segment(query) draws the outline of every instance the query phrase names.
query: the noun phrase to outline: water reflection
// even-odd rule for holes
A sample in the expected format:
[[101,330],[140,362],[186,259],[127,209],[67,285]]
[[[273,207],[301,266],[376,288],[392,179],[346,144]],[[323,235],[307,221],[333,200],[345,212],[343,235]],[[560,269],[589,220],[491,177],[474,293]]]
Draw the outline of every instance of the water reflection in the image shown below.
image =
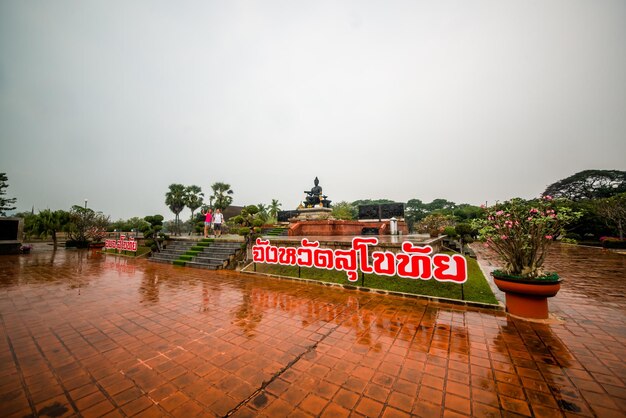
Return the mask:
[[246,336],[250,338],[255,336],[255,330],[262,320],[264,307],[259,301],[263,299],[263,292],[261,292],[250,284],[246,284],[242,290],[241,295],[241,304],[233,310],[234,317],[232,323],[241,328]]
[[545,263],[546,269],[556,271],[566,280],[562,286],[562,290],[582,299],[591,298],[604,304],[608,304],[613,307],[624,308],[626,292],[626,256],[615,252],[599,248],[568,245],[553,245],[549,252]]
[[508,366],[511,373],[515,372],[517,368],[521,368],[525,371],[519,375],[523,379],[531,377],[531,381],[525,381],[523,385],[535,390],[528,390],[528,396],[542,397],[542,403],[558,405],[563,411],[579,413],[586,412],[585,402],[569,380],[562,372],[569,368],[578,366],[573,356],[565,345],[548,324],[530,322],[508,317],[493,340],[493,345],[500,355],[498,359],[501,369],[503,364]]

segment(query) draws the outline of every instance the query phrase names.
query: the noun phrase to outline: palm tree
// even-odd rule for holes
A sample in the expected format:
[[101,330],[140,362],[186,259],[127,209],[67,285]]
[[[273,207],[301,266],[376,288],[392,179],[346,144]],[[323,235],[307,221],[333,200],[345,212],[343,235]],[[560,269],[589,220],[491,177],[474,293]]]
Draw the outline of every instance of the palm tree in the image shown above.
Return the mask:
[[169,187],[169,191],[165,194],[166,198],[165,203],[169,208],[175,215],[175,219],[176,231],[177,235],[180,235],[179,217],[179,213],[184,209],[185,205],[185,186],[181,184],[171,184]]
[[191,235],[194,228],[194,211],[203,205],[203,198],[204,194],[199,186],[195,185],[192,185],[185,188],[185,204],[191,211],[191,225],[189,235]]
[[42,237],[46,237],[51,234],[53,242],[53,248],[57,249],[57,232],[60,232],[69,221],[69,213],[63,210],[51,211],[50,209],[46,209],[35,216],[32,226],[32,232]]
[[272,199],[272,201],[270,205],[269,206],[269,213],[272,218],[277,219],[277,215],[280,210],[281,204],[277,199]]
[[261,203],[260,203],[256,205],[258,209],[257,216],[258,214],[259,218],[263,220],[264,222],[267,221],[269,213],[268,212],[268,208],[265,204]]
[[221,182],[217,182],[212,185],[214,202],[214,208],[223,211],[232,203],[233,198],[229,195],[233,194],[229,184]]

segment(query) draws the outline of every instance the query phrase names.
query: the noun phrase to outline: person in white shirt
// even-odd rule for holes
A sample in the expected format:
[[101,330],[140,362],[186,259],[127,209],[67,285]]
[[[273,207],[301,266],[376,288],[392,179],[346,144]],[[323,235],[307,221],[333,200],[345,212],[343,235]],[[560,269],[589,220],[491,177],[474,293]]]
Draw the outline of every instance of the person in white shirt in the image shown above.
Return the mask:
[[216,209],[216,210],[213,216],[213,225],[214,233],[217,237],[221,236],[221,226],[223,222],[224,218],[222,213],[220,209]]

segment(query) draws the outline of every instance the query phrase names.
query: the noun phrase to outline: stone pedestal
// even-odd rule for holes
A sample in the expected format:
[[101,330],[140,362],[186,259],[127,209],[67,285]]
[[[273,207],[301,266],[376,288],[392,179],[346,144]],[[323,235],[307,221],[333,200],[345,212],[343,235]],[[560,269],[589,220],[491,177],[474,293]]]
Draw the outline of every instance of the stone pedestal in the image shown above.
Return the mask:
[[291,222],[309,221],[316,220],[335,220],[332,216],[332,209],[324,207],[314,207],[310,208],[301,208],[297,210],[298,215],[288,220]]

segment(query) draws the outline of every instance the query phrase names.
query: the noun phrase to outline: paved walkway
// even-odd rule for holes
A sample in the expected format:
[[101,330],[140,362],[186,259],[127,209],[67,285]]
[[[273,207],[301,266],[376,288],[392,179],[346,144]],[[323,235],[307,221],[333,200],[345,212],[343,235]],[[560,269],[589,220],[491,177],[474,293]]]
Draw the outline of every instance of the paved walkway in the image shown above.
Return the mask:
[[[597,251],[598,267],[592,272],[577,263],[578,257],[590,266],[588,255],[556,253],[550,260],[567,280],[550,306],[557,318],[542,324],[511,319],[503,313],[339,289],[228,272],[195,270],[74,250],[42,251],[36,247],[33,255],[0,257],[0,409],[2,416],[208,416],[413,416],[438,417],[487,416],[622,416],[626,415],[626,311],[624,301],[626,257]],[[482,261],[488,269],[491,257],[479,250]]]

